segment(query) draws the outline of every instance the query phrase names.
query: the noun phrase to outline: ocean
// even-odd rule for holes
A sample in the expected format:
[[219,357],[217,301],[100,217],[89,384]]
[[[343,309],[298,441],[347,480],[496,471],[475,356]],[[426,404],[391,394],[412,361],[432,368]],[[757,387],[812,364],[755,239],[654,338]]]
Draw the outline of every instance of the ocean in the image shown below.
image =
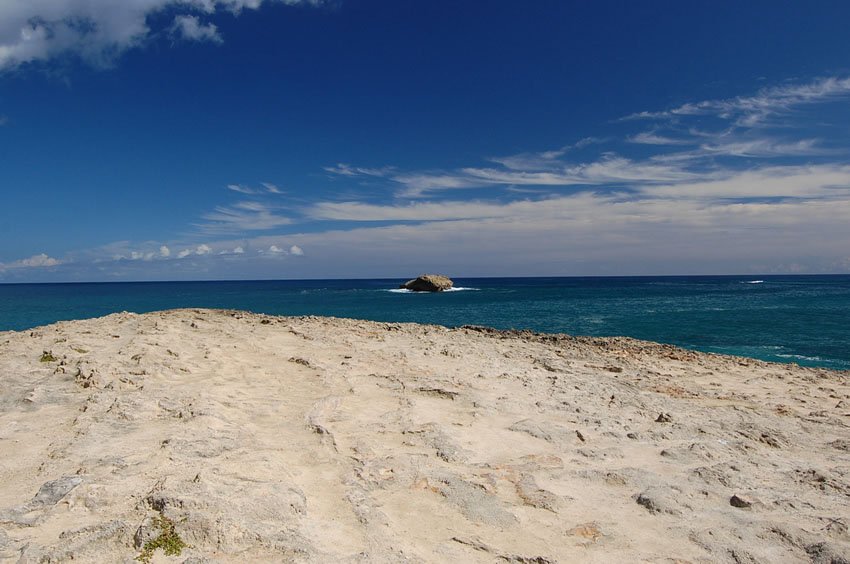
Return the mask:
[[449,326],[470,324],[578,335],[607,336],[620,335],[672,344],[695,350],[740,355],[759,359],[838,369],[850,369],[850,275],[822,276],[755,276],[595,277],[545,278],[455,278],[456,291],[437,294],[419,294],[395,290],[402,279],[35,284],[0,284],[0,330],[22,330],[62,320],[96,317],[119,311],[146,312],[172,308],[199,307],[239,309],[277,315],[317,315],[368,319],[377,321],[434,323]]

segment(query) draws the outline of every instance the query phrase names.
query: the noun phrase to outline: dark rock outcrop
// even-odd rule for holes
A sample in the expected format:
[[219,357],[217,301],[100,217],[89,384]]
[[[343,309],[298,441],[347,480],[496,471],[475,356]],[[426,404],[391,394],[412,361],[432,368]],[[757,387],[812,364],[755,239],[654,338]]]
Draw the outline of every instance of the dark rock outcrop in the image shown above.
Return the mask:
[[401,284],[400,288],[418,292],[438,292],[447,290],[453,287],[453,281],[447,277],[442,275],[429,274],[425,274]]

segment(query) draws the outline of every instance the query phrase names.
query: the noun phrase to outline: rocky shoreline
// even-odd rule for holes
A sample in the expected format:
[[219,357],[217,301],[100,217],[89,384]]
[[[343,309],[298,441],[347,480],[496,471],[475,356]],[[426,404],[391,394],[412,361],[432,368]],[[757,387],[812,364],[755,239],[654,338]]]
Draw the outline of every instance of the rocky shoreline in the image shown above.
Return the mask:
[[105,562],[203,562],[285,561],[302,562],[612,562],[848,562],[850,552],[850,374],[702,353],[632,339],[576,337],[466,326],[458,328],[313,317],[288,318],[219,310],[177,310],[140,315],[125,313],[0,335],[0,560],[14,562],[68,561]]

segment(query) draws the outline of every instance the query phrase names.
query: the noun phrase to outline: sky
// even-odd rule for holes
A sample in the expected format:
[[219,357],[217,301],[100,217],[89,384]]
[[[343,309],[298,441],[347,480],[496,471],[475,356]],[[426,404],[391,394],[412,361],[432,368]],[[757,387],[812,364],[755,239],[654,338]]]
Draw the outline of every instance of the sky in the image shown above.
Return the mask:
[[427,271],[456,276],[586,276],[722,274],[850,273],[850,3],[843,1],[616,1],[214,0],[1,0],[0,5],[0,282],[39,282],[409,277]]

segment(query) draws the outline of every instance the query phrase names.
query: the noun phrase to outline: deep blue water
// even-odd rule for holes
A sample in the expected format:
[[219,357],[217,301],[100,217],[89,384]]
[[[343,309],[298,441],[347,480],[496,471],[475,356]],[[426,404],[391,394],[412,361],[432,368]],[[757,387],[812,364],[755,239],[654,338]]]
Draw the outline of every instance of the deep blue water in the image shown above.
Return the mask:
[[182,307],[232,308],[281,315],[326,315],[377,320],[434,323],[450,326],[472,324],[584,335],[622,335],[663,342],[704,351],[729,353],[767,360],[850,370],[850,275],[832,276],[768,276],[565,278],[511,278],[455,279],[456,286],[471,289],[442,294],[418,294],[391,292],[401,280],[244,281],[203,282],[48,284],[0,284],[0,330],[21,330],[62,320],[95,317],[118,311],[143,312]]

